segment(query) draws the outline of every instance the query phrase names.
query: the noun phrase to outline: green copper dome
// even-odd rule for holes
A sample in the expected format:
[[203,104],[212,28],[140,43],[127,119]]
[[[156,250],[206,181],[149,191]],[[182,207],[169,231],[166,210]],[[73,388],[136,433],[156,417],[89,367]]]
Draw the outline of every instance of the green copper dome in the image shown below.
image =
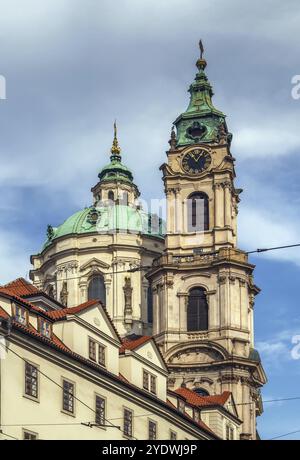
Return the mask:
[[202,58],[203,50],[202,42],[200,40],[200,45],[201,55],[196,64],[198,70],[194,82],[189,86],[190,100],[187,110],[178,117],[174,123],[177,130],[177,146],[183,146],[198,143],[215,142],[219,142],[221,138],[224,139],[230,143],[232,135],[228,133],[224,114],[214,107],[212,100],[213,92],[212,87],[204,71],[207,65],[206,61]]
[[[107,202],[99,201],[97,190],[94,198],[98,205],[91,206],[77,212],[64,221],[59,227],[55,228],[49,225],[47,229],[47,239],[43,246],[42,250],[48,247],[52,242],[61,237],[89,234],[131,233],[156,237],[164,239],[165,230],[165,223],[155,215],[146,213],[138,206],[127,204],[121,204],[118,198],[113,202],[109,200]],[[114,124],[114,136],[110,158],[111,162],[102,169],[98,175],[99,179],[99,186],[106,182],[113,186],[115,182],[122,182],[127,185],[130,184],[131,189],[135,190],[135,197],[140,195],[137,187],[133,182],[133,175],[129,168],[121,163],[121,150],[118,143],[116,121]]]
[[64,221],[60,226],[56,228],[48,226],[47,236],[47,240],[43,246],[42,250],[48,247],[52,242],[58,238],[69,235],[79,235],[91,233],[106,234],[118,232],[132,233],[164,238],[165,228],[165,223],[155,215],[149,214],[138,208],[124,205],[114,205],[94,208],[94,206],[89,207],[77,212]]
[[106,165],[100,172],[98,176],[101,182],[110,181],[126,182],[132,184],[133,184],[133,175],[129,168],[122,164],[120,160],[113,158],[110,164]]

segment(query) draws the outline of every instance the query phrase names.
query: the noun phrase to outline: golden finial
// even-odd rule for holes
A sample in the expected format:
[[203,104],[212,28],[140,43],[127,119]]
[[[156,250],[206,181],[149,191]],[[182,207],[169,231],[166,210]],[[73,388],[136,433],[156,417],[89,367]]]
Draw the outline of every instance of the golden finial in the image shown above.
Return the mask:
[[115,119],[114,126],[114,136],[113,143],[111,149],[111,153],[114,155],[120,155],[121,149],[119,146],[117,136],[117,126],[116,121]]

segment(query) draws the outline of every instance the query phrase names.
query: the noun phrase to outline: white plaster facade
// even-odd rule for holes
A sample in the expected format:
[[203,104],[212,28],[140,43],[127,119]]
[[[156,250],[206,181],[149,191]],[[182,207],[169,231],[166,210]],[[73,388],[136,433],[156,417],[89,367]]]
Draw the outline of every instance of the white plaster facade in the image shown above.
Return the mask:
[[[88,286],[90,281],[95,274],[103,274],[106,292],[106,306],[110,315],[113,319],[120,334],[124,335],[133,332],[141,334],[148,333],[151,327],[148,323],[147,302],[149,282],[144,276],[147,269],[130,273],[126,271],[134,268],[151,266],[153,259],[161,253],[164,243],[160,238],[137,234],[123,233],[101,234],[94,233],[87,235],[66,236],[54,241],[51,246],[45,249],[40,255],[31,257],[35,267],[31,274],[35,286],[48,292],[49,285],[54,286],[58,301],[64,281],[67,281],[68,291],[68,306],[73,306],[88,300]],[[127,277],[131,278],[132,292],[132,321],[126,324],[124,320],[125,301],[123,288]]]
[[[33,307],[30,303],[0,291],[0,439],[25,439],[26,434],[31,434],[36,439],[58,440],[65,439],[72,440],[85,439],[106,440],[149,439],[149,421],[156,422],[156,439],[165,440],[170,439],[171,431],[176,434],[178,440],[215,439],[219,438],[207,426],[196,423],[193,418],[181,413],[167,401],[167,368],[153,340],[149,340],[132,350],[119,355],[121,340],[101,304],[95,302],[74,312],[69,308],[70,313],[53,322],[51,315]],[[90,359],[88,342],[91,338],[105,347],[105,363],[102,367]],[[27,362],[36,368],[35,396],[27,394],[25,368]],[[66,411],[63,406],[63,381],[67,381],[73,384],[73,411]],[[143,371],[147,371],[157,378],[157,393],[154,395],[143,389]],[[96,419],[96,395],[105,400],[104,413],[104,421],[100,426]],[[49,337],[43,336],[39,324],[41,316],[51,322],[52,328]],[[132,415],[132,431],[130,437],[125,431],[124,409],[128,409]],[[23,308],[26,313],[26,321],[21,324],[14,313],[17,306]]]

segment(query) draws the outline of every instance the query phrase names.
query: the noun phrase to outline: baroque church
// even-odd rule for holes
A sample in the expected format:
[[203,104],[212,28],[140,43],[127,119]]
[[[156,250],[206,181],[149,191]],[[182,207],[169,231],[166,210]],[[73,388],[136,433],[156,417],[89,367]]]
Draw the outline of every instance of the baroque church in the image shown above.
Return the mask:
[[73,214],[57,227],[48,225],[46,240],[39,253],[31,256],[32,269],[29,275],[35,287],[46,292],[49,297],[69,308],[93,299],[101,299],[121,337],[136,337],[152,335],[169,369],[168,389],[172,391],[179,387],[194,391],[197,395],[213,397],[227,391],[232,393],[242,425],[240,439],[256,439],[256,418],[263,411],[260,389],[267,381],[259,356],[254,345],[254,300],[260,290],[255,284],[253,278],[254,265],[249,262],[247,254],[237,246],[237,215],[242,190],[235,187],[235,160],[231,152],[232,135],[228,130],[224,114],[212,104],[213,89],[205,73],[207,64],[200,45],[201,54],[196,63],[197,73],[189,88],[190,98],[187,109],[174,120],[165,161],[161,167],[166,203],[166,219],[144,211],[139,201],[140,191],[134,180],[132,172],[124,165],[115,123],[110,162],[98,173],[98,181],[91,189],[92,197],[90,206]]

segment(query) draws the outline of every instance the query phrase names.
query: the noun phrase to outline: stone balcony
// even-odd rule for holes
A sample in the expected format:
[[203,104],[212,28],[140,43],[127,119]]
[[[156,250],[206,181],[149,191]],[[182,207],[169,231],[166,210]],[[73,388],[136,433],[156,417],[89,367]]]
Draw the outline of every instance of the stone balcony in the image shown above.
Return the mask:
[[197,265],[201,264],[205,265],[209,263],[221,261],[230,261],[240,263],[248,263],[248,257],[247,253],[237,249],[232,248],[224,247],[215,252],[199,253],[180,255],[171,253],[162,255],[153,261],[153,268],[166,265]]

